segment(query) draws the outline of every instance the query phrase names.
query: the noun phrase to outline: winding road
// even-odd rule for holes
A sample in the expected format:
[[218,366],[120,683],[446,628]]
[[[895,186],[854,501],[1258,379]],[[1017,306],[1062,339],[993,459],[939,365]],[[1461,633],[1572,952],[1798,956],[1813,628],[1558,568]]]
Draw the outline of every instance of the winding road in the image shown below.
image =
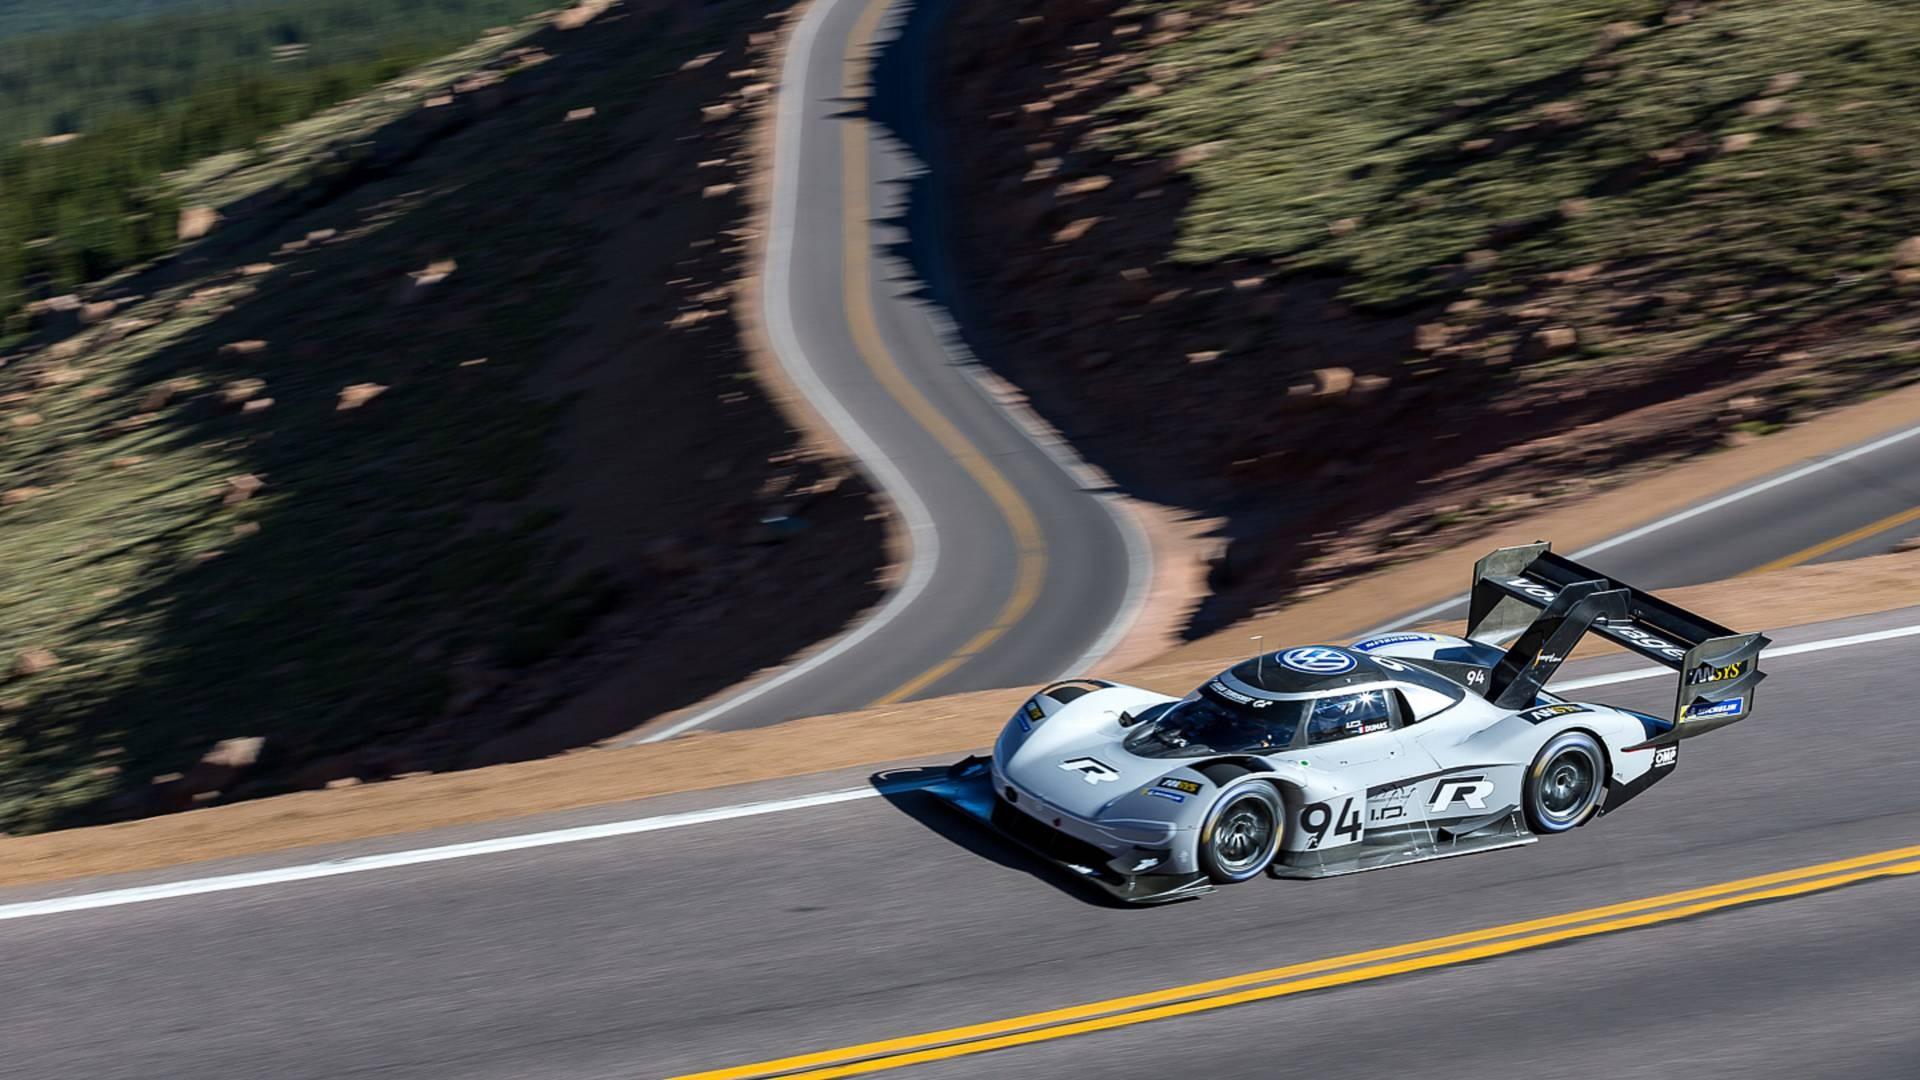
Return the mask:
[[[1098,476],[1029,416],[995,398],[944,308],[945,274],[922,281],[908,255],[911,185],[925,170],[902,137],[868,115],[874,46],[885,18],[907,7],[892,0],[820,0],[800,19],[787,48],[777,109],[771,228],[764,269],[764,313],[769,338],[787,376],[857,458],[895,508],[911,548],[902,580],[877,612],[796,664],[644,734],[639,742],[669,738],[692,729],[727,730],[953,692],[1044,681],[1086,671],[1118,643],[1144,598],[1151,574],[1151,552],[1143,535]],[[921,94],[924,69],[901,71],[887,91],[895,97]],[[923,265],[941,265],[935,230],[919,229]]]
[[[1920,608],[1827,624],[1776,629],[1755,719],[1687,744],[1678,774],[1594,827],[1519,849],[1317,882],[1257,882],[1165,908],[1116,909],[972,828],[915,791],[915,761],[880,773],[817,775],[524,820],[0,892],[0,1078],[545,1078],[918,1076],[1503,1077],[1876,1078],[1919,1075],[1920,761],[1912,729],[1920,685]],[[713,728],[974,686],[1038,681],[1094,655],[1123,623],[1142,557],[1094,487],[979,392],[943,321],[887,256],[905,163],[857,111],[864,51],[890,0],[815,0],[789,51],[780,120],[780,201],[768,277],[769,326],[796,380],[896,500],[916,542],[911,572],[875,619],[699,723]],[[1920,430],[1862,434],[1862,446],[1729,492],[1707,492],[1687,514],[1641,524],[1583,554],[1601,568],[1652,588],[1875,550],[1920,531]],[[1616,656],[1567,664],[1558,688],[1661,713],[1672,705],[1672,676]]]

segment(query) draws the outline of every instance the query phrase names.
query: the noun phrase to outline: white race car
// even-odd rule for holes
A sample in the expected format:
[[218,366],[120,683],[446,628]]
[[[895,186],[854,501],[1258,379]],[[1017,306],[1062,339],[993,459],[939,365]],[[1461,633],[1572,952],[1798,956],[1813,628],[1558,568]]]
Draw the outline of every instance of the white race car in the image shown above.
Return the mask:
[[[1676,769],[1681,740],[1741,720],[1752,710],[1764,636],[1733,632],[1560,556],[1540,543],[1496,551],[1476,564],[1467,637],[1411,632],[1382,634],[1345,646],[1308,646],[1264,654],[1232,666],[1182,699],[1098,680],[1068,681],[1041,689],[1012,716],[989,757],[962,760],[930,791],[1125,901],[1157,903],[1257,877],[1322,877],[1532,842],[1612,811]],[[1542,687],[1588,629],[1679,672],[1679,689],[1672,717],[1562,699]]]

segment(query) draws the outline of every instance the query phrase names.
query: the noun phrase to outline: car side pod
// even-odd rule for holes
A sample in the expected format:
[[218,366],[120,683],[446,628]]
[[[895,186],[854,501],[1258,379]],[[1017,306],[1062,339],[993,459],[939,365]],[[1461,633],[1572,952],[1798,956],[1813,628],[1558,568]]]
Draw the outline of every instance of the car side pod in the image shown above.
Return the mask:
[[1077,850],[1081,842],[1048,828],[1044,823],[1013,807],[993,789],[991,759],[976,754],[949,766],[945,777],[932,781],[921,789],[1048,863],[1071,873],[1076,879],[1093,884],[1114,899],[1131,904],[1163,903],[1211,892],[1213,887],[1204,875],[1126,874],[1112,868],[1105,853]]

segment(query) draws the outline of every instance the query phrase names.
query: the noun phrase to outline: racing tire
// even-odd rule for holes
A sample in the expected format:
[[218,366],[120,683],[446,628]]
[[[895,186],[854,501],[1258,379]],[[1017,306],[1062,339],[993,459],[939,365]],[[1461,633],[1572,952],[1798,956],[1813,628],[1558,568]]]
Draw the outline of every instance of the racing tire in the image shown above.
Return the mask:
[[1198,849],[1199,865],[1213,883],[1222,885],[1242,882],[1262,874],[1278,854],[1285,828],[1284,805],[1277,791],[1269,784],[1256,781],[1228,789],[1210,810],[1199,834]]
[[1556,736],[1544,746],[1526,773],[1523,801],[1529,826],[1536,833],[1548,834],[1564,832],[1583,824],[1597,812],[1607,777],[1606,754],[1596,739],[1585,731],[1567,731]]

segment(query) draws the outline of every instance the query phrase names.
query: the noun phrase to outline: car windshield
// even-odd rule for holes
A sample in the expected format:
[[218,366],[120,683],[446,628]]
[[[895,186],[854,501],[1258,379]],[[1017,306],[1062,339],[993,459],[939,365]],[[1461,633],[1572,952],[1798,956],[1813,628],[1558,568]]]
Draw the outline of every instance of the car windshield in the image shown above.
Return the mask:
[[1304,709],[1304,701],[1276,701],[1248,698],[1238,702],[1211,683],[1187,698],[1143,719],[1141,728],[1128,737],[1124,747],[1130,752],[1143,757],[1193,757],[1212,753],[1269,751],[1291,746]]

